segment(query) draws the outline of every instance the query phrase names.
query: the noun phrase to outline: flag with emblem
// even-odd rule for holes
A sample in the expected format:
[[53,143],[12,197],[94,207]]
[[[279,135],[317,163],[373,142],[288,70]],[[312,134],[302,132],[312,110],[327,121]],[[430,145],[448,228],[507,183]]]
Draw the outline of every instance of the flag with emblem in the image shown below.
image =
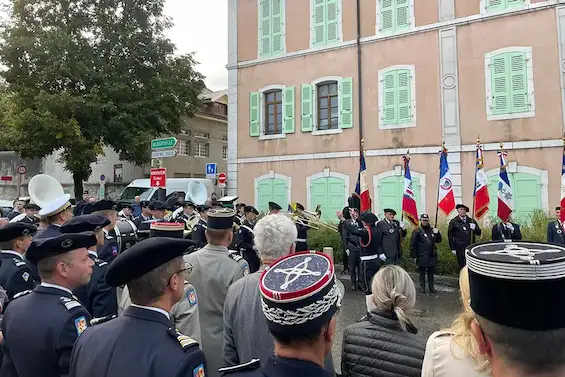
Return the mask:
[[361,149],[360,156],[360,166],[357,183],[355,191],[356,195],[360,198],[360,212],[363,213],[371,209],[371,201],[369,189],[367,181],[366,165],[364,155],[363,149]]
[[444,143],[440,152],[440,173],[438,199],[438,207],[447,217],[455,208],[455,201],[452,182],[452,178],[448,163],[447,156],[448,152],[446,148]]
[[501,146],[501,150],[498,154],[500,161],[500,168],[498,190],[498,208],[497,215],[502,221],[507,222],[512,212],[514,206],[512,189],[510,183],[507,171],[507,165],[506,160],[507,156],[507,152],[502,150],[502,143]]
[[484,169],[483,154],[483,150],[479,139],[477,139],[476,152],[476,164],[475,179],[474,202],[474,215],[476,219],[480,219],[488,211],[490,202],[487,183],[487,178]]
[[411,174],[410,169],[410,158],[407,152],[407,154],[403,156],[405,174],[404,172],[404,192],[402,200],[402,212],[414,226],[418,226],[418,217],[417,206],[413,190]]
[[563,140],[563,148],[562,165],[561,186],[561,190],[560,205],[562,210],[560,212],[560,219],[563,223],[565,220],[565,137]]

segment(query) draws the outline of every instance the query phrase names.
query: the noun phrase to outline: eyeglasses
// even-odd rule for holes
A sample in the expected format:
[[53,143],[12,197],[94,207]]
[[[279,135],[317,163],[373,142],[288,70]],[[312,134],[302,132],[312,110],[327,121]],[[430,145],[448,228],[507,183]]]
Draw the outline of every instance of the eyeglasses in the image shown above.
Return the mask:
[[191,273],[194,266],[190,263],[188,263],[184,268],[176,272],[172,275],[170,276],[177,275],[182,276],[186,274],[187,275],[189,275]]

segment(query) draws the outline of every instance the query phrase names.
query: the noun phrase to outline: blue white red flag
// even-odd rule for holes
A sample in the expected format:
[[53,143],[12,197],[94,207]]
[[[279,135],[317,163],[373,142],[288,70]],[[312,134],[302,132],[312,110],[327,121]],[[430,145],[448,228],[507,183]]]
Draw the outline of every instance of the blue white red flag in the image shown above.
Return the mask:
[[474,205],[475,211],[474,215],[476,219],[480,219],[484,214],[488,212],[489,208],[490,200],[487,183],[487,177],[484,168],[483,152],[482,147],[478,140],[476,150],[476,167],[475,176]]
[[418,226],[418,219],[417,204],[415,198],[412,185],[412,181],[409,163],[411,158],[407,155],[403,156],[405,173],[404,174],[404,192],[402,200],[402,212],[409,220],[414,226]]
[[506,169],[507,165],[506,162],[507,152],[502,151],[498,153],[500,161],[500,169],[498,189],[498,208],[497,215],[502,221],[507,222],[512,212],[514,206],[512,189],[510,185],[508,174]]
[[452,178],[447,159],[447,155],[448,153],[446,148],[442,145],[442,149],[440,152],[440,167],[438,201],[438,207],[447,217],[456,207],[453,189]]
[[359,169],[358,179],[355,191],[360,200],[360,212],[362,213],[371,210],[371,201],[369,189],[367,181],[367,177],[365,160],[363,152],[361,150],[360,159],[360,171]]

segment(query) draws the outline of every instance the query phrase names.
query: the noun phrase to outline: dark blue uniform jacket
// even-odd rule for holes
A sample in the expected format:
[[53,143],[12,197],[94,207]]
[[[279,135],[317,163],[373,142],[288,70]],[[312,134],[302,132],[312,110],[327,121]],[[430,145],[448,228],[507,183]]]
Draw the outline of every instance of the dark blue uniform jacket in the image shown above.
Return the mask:
[[[256,369],[247,368],[243,367],[238,371],[224,374],[224,376],[235,377],[286,377],[290,376],[327,377],[333,376],[332,374],[317,364],[307,361],[283,358],[273,356],[267,360],[264,366]],[[238,367],[233,367],[234,371],[238,369]]]
[[0,286],[6,290],[9,300],[12,300],[15,294],[28,290],[32,290],[35,286],[35,280],[32,271],[21,255],[17,252],[4,250],[0,254],[0,259],[1,263],[0,268]]

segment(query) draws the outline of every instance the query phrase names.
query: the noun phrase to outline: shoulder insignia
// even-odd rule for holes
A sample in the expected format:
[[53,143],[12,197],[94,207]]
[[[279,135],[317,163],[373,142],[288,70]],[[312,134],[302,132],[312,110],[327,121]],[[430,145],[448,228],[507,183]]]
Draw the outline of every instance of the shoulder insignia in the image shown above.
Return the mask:
[[176,339],[184,350],[186,350],[195,345],[198,345],[198,342],[194,339],[183,334],[179,331],[175,329],[171,328],[170,327],[168,333]]
[[30,275],[28,272],[24,272],[22,275],[23,280],[26,282],[27,282],[30,276]]
[[70,311],[72,309],[76,307],[81,307],[82,305],[76,300],[66,297],[62,296],[61,298],[60,296],[60,301],[66,308],[66,309]]
[[14,264],[18,267],[25,266],[27,266],[26,262],[18,259],[17,258],[13,258],[13,260]]
[[238,262],[244,258],[236,253],[238,252],[229,252],[228,254],[230,258]]
[[197,296],[194,288],[192,288],[187,291],[187,295],[186,295],[189,302],[190,306],[195,306],[198,302]]
[[201,224],[201,227],[205,229],[207,229],[207,225],[203,224]]
[[204,364],[201,364],[193,370],[193,377],[205,377]]
[[14,299],[16,299],[24,296],[28,294],[32,293],[32,290],[27,290],[20,292],[14,295],[13,298]]
[[100,266],[104,266],[108,264],[106,261],[101,261],[97,264]]
[[254,370],[260,367],[260,359],[252,359],[252,360],[246,363],[229,367],[220,368],[218,372],[226,374],[248,370]]
[[115,315],[110,315],[102,317],[92,319],[90,322],[90,325],[93,326],[101,324],[109,321],[115,318],[117,318],[117,315],[113,314]]
[[79,336],[87,329],[88,325],[85,315],[80,317],[75,319],[74,321],[75,327],[77,331],[77,335]]

